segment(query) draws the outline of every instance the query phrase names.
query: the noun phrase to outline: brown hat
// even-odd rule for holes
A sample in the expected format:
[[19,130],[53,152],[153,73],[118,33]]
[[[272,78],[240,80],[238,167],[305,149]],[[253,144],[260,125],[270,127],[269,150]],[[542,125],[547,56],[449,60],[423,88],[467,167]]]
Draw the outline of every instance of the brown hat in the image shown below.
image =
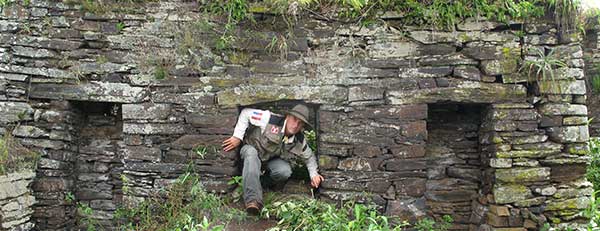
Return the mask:
[[313,127],[311,123],[308,122],[309,114],[309,110],[307,106],[303,104],[300,103],[300,104],[295,105],[292,109],[285,112],[285,114],[293,115],[295,117],[301,120],[307,125],[312,128]]

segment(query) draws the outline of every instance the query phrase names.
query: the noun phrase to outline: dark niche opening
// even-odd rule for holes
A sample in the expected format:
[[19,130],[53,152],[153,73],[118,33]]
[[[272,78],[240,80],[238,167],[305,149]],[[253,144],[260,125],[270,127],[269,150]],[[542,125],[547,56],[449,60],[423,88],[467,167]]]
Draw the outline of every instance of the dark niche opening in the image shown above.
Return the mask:
[[[245,108],[252,108],[264,110],[268,110],[279,115],[285,115],[286,110],[291,110],[297,103],[304,103],[309,109],[309,121],[313,127],[311,128],[305,126],[304,135],[313,151],[318,161],[319,139],[319,106],[321,105],[308,103],[300,100],[281,100],[279,101],[274,101],[242,106],[238,107],[238,114]],[[296,193],[305,192],[304,187],[296,187],[305,184],[300,181],[311,181],[306,167],[304,166],[292,168],[292,174],[285,186],[284,191],[292,193]],[[244,163],[240,162],[239,165],[240,173]],[[269,180],[265,175],[260,180]]]
[[483,172],[482,167],[482,154],[479,139],[483,115],[486,105],[478,104],[450,104],[429,104],[427,124],[428,138],[426,152],[428,163],[426,190],[425,196],[428,210],[433,217],[440,218],[445,215],[450,215],[454,221],[454,230],[469,230],[469,224],[478,223],[471,221],[471,216],[478,197],[481,193]]
[[[70,101],[76,114],[75,129],[75,149],[73,174],[74,178],[74,186],[71,193],[74,207],[90,207],[93,212],[90,216],[97,220],[99,225],[105,228],[114,227],[112,216],[122,198],[120,174],[123,166],[118,155],[122,137],[122,120],[120,104],[104,102]],[[85,230],[84,215],[75,212],[76,227]]]

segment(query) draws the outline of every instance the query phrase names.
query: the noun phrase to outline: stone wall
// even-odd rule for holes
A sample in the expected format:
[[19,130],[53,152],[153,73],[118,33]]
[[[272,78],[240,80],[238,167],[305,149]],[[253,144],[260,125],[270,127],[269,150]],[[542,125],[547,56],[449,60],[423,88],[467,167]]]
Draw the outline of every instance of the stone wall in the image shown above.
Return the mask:
[[23,171],[0,176],[0,230],[29,230],[34,227],[34,223],[31,218],[36,201],[30,186],[35,176],[35,173],[31,171]]
[[[362,27],[303,16],[290,29],[278,15],[256,14],[256,25],[242,24],[235,44],[223,51],[215,48],[218,35],[212,31],[221,26],[199,11],[196,3],[185,1],[161,1],[132,6],[123,5],[111,13],[93,14],[59,1],[33,1],[27,6],[13,4],[3,9],[0,22],[0,124],[3,132],[11,131],[22,143],[44,153],[33,188],[38,202],[33,216],[40,230],[60,230],[77,226],[73,205],[63,200],[71,191],[78,201],[94,208],[96,217],[108,223],[116,206],[141,200],[172,181],[191,164],[202,176],[203,182],[210,191],[226,193],[232,190],[226,182],[239,172],[238,154],[219,151],[221,142],[232,134],[239,107],[268,102],[301,100],[316,106],[320,170],[326,179],[318,193],[321,199],[335,201],[350,199],[375,202],[385,213],[413,221],[424,216],[454,215],[457,221],[452,229],[497,230],[507,228],[536,230],[546,222],[569,224],[586,222],[579,213],[588,203],[592,185],[584,178],[588,137],[586,95],[582,45],[577,35],[558,39],[556,27],[550,22],[504,24],[472,19],[460,23],[454,32],[427,28],[401,27],[393,16],[383,18],[388,24]],[[538,60],[536,49],[548,54],[552,51],[569,65],[559,69],[552,84],[527,83],[527,78],[517,72],[524,60]],[[281,50],[267,48],[273,40]],[[285,41],[282,36],[289,32],[294,35]],[[208,151],[203,155],[196,154],[199,149]],[[16,124],[27,129],[13,130]]]
[[596,81],[600,82],[600,26],[595,23],[588,25],[586,32],[586,36],[583,44],[585,56],[585,70],[586,82],[589,90],[587,95],[588,97],[588,104],[589,112],[588,117],[592,118],[590,125],[590,135],[596,137],[600,136],[600,121],[596,118],[600,118],[600,99],[598,90],[594,90],[592,87],[592,80],[597,79]]

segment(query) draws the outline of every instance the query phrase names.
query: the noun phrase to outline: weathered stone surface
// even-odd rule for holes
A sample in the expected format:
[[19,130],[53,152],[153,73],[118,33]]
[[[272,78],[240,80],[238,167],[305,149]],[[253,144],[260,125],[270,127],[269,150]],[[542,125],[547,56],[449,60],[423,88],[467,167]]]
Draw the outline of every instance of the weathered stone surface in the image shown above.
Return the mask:
[[395,160],[387,162],[385,166],[386,170],[393,171],[406,171],[421,170],[425,170],[426,168],[426,162],[423,160],[414,159],[410,159],[408,160]]
[[186,132],[186,126],[179,124],[143,124],[123,123],[123,132],[127,134],[143,134],[147,135],[154,134],[182,134]]
[[362,191],[368,191],[382,193],[387,191],[391,184],[392,180],[398,179],[398,176],[393,174],[382,172],[373,172],[351,171],[323,171],[322,174],[330,182],[323,181],[323,187],[327,189],[347,190],[359,192]]
[[144,161],[159,162],[161,159],[161,150],[157,148],[153,148],[136,146],[137,147],[128,147],[122,150],[123,154],[123,156],[126,160],[135,161]]
[[455,76],[475,81],[480,81],[481,79],[481,72],[478,68],[471,66],[459,66],[454,68],[454,76]]
[[495,22],[486,20],[485,18],[467,18],[464,22],[457,24],[457,26],[458,30],[471,31],[485,31],[493,29],[501,25],[500,23]]
[[340,161],[338,167],[339,169],[349,171],[371,171],[375,170],[378,166],[371,166],[371,164],[368,159],[360,158],[349,158]]
[[14,136],[27,137],[35,138],[42,137],[47,137],[50,135],[46,131],[37,127],[33,126],[26,125],[22,125],[15,128],[12,133]]
[[504,59],[500,60],[483,60],[481,63],[481,67],[484,74],[489,75],[502,75],[511,74],[517,72],[518,68],[518,64],[517,59]]
[[354,101],[371,100],[382,99],[384,95],[384,91],[386,91],[382,88],[378,88],[366,86],[359,86],[355,87],[350,87],[348,91],[348,100],[350,101]]
[[584,80],[577,80],[571,81],[565,80],[563,81],[537,81],[537,85],[536,85],[538,89],[541,94],[565,94],[582,95],[586,95],[586,88]]
[[401,197],[409,196],[412,197],[419,197],[423,196],[426,191],[426,186],[427,180],[423,178],[404,178],[406,179],[399,180],[394,182],[394,183],[396,190],[396,194]]
[[400,78],[427,78],[440,77],[449,76],[452,72],[452,67],[421,67],[419,68],[400,68],[399,75]]
[[426,200],[422,198],[421,199],[391,200],[388,201],[386,208],[386,215],[399,217],[400,219],[405,220],[410,222],[414,222],[426,216]]
[[31,120],[33,117],[34,110],[29,104],[21,102],[0,102],[0,114],[3,116],[0,116],[0,123],[12,123],[24,120]]
[[528,199],[533,197],[530,189],[525,186],[521,185],[513,184],[508,184],[506,185],[496,185],[493,190],[494,200],[495,198],[496,203],[500,204],[504,204],[511,203]]
[[589,132],[588,127],[584,125],[585,126],[573,126],[551,127],[546,130],[549,132],[550,139],[557,142],[564,143],[587,142],[589,139]]
[[391,104],[409,104],[430,103],[452,101],[452,102],[475,103],[508,102],[514,102],[525,101],[526,91],[525,87],[521,85],[508,85],[491,83],[469,82],[459,84],[455,87],[429,89],[425,89],[413,91],[388,91],[388,98]]
[[546,208],[547,211],[555,211],[573,209],[584,209],[588,207],[590,202],[590,198],[588,197],[580,197],[571,199],[563,200],[550,200],[547,205]]
[[495,168],[511,168],[512,166],[512,159],[496,158],[491,158],[490,161],[490,167]]
[[545,157],[552,154],[557,153],[557,151],[553,150],[512,150],[514,151],[501,152],[497,152],[496,155],[497,158],[538,158]]
[[254,87],[239,87],[222,91],[217,94],[217,101],[219,105],[227,107],[232,107],[236,105],[249,105],[255,103],[282,100],[304,100],[310,103],[317,103],[334,104],[346,101],[348,97],[348,92],[345,88],[329,86],[319,87],[308,87],[304,86],[298,87],[259,86],[258,86]]
[[16,46],[12,46],[13,54],[15,55],[33,58],[52,58],[56,56],[56,53],[52,51],[45,49],[37,49],[28,47]]
[[319,157],[318,164],[320,169],[326,170],[330,170],[335,169],[338,165],[338,158],[334,156],[328,155],[319,155]]
[[0,43],[5,44],[33,47],[50,49],[61,50],[73,50],[79,48],[84,43],[77,41],[72,41],[61,39],[50,39],[43,37],[32,36],[24,35],[6,34],[2,34],[0,37]]
[[148,94],[146,89],[139,87],[132,87],[127,84],[117,83],[110,83],[93,81],[87,84],[75,85],[41,84],[32,85],[32,88],[30,97],[35,98],[39,98],[63,100],[81,100],[107,102],[136,103],[146,100]]
[[516,183],[527,182],[544,181],[550,179],[550,168],[546,167],[540,168],[521,168],[501,169],[497,169],[495,173],[496,180],[499,182],[508,183]]
[[571,116],[567,117],[564,117],[563,120],[563,124],[567,126],[574,125],[587,125],[588,123],[588,117],[582,116]]
[[122,115],[123,119],[151,119],[162,120],[166,119],[169,115],[171,110],[171,104],[122,104]]
[[572,104],[547,103],[538,108],[541,114],[545,115],[558,116],[556,115],[577,116],[587,116],[588,112],[587,107],[586,105]]
[[418,54],[418,44],[412,42],[402,41],[384,41],[376,40],[374,44],[369,45],[367,48],[369,57],[376,58],[392,58],[405,57],[412,56]]

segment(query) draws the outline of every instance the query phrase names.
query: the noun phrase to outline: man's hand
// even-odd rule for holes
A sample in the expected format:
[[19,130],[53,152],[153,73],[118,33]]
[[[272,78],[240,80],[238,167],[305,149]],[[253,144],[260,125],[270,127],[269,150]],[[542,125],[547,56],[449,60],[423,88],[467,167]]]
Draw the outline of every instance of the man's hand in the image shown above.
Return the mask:
[[317,175],[313,177],[312,177],[311,181],[311,185],[313,188],[317,188],[321,185],[320,184],[324,179],[321,175]]
[[241,140],[240,139],[233,136],[224,141],[222,145],[224,151],[227,152],[228,152],[235,149],[236,148],[241,144]]

